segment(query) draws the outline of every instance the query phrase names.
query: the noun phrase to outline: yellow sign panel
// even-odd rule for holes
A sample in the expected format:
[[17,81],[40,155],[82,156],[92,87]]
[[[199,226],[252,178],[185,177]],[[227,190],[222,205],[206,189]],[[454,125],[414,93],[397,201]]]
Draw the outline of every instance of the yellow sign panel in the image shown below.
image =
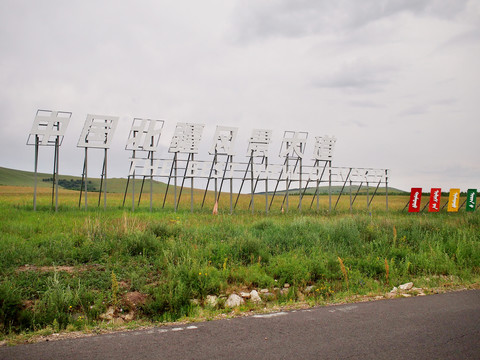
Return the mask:
[[460,189],[450,189],[450,191],[448,203],[448,212],[458,212],[460,197]]

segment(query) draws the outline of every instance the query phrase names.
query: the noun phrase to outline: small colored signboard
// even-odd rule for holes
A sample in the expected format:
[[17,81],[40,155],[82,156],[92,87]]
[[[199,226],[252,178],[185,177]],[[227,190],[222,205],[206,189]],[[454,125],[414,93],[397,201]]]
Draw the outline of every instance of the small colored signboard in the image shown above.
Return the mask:
[[422,188],[412,188],[411,191],[409,206],[408,212],[419,212],[420,210],[421,199],[422,193]]
[[468,189],[467,193],[466,210],[467,211],[471,212],[475,211],[476,207],[476,203],[477,191],[476,189]]
[[439,212],[440,210],[441,189],[442,188],[432,188],[431,191],[430,195],[429,208],[429,212]]
[[447,211],[450,212],[458,212],[459,207],[460,193],[460,189],[450,189],[450,191],[448,203],[448,207]]

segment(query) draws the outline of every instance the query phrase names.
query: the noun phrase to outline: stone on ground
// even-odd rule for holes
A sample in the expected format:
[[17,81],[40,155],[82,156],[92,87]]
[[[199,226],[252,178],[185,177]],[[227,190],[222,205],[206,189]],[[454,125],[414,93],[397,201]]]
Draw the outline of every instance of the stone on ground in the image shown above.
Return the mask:
[[231,294],[228,298],[225,304],[226,307],[232,308],[237,307],[245,303],[245,302],[241,296],[235,294]]
[[217,296],[213,295],[207,295],[206,300],[206,304],[210,306],[215,307],[217,304],[218,300]]
[[252,302],[257,303],[261,303],[262,301],[257,291],[256,290],[252,290],[250,293],[250,298]]
[[413,282],[408,282],[410,283],[404,283],[406,284],[399,285],[399,289],[402,290],[408,290],[412,289],[413,285]]

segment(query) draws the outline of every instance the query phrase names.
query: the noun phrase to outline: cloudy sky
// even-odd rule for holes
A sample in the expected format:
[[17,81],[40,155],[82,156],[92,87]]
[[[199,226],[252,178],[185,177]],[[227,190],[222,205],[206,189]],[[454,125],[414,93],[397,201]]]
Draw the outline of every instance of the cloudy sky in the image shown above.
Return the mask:
[[[235,153],[245,154],[251,130],[255,128],[273,129],[272,153],[277,153],[284,130],[308,131],[310,140],[305,153],[313,153],[313,137],[330,133],[338,138],[333,165],[391,169],[391,186],[407,189],[411,186],[480,188],[479,142],[480,126],[480,0],[241,0],[183,0],[42,1],[0,0],[0,152],[0,166],[26,170],[33,170],[34,147],[25,145],[37,109],[72,111],[73,115],[61,149],[60,173],[81,175],[84,153],[76,145],[87,114],[117,115],[121,119],[109,154],[109,176],[123,177],[127,175],[129,153],[124,149],[133,116],[166,120],[158,155],[165,156],[176,122],[206,123],[202,150],[206,157],[216,125],[237,126],[240,130]],[[41,148],[39,171],[51,171],[53,159],[51,149]],[[100,176],[100,165],[89,167],[89,176]]]

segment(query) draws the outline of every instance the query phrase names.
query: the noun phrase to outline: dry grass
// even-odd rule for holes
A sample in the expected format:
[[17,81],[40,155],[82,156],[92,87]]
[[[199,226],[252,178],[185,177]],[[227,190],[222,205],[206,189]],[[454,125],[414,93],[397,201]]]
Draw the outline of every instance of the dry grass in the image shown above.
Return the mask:
[[[270,213],[276,214],[300,212],[299,205],[299,197],[295,195],[289,195],[289,201],[288,208],[283,195],[277,195],[271,204],[272,196],[254,195],[254,207],[255,213],[265,213],[267,205]],[[6,202],[20,206],[33,206],[33,189],[29,187],[5,186],[0,186],[0,202]],[[194,211],[204,210],[211,213],[215,206],[215,197],[213,192],[209,191],[202,206],[204,191],[196,189],[193,194]],[[59,189],[59,206],[67,208],[78,207],[80,192],[71,190]],[[247,212],[251,211],[251,196],[247,194],[240,195],[236,208],[235,205],[237,195],[232,193],[232,205],[234,211]],[[52,190],[48,188],[37,188],[37,207],[50,207],[52,203]],[[401,210],[408,200],[408,195],[392,195],[388,198],[390,210]],[[191,193],[189,188],[184,188],[177,207],[178,211],[189,211],[191,207]],[[230,214],[230,192],[222,192],[218,204],[218,214]],[[313,212],[317,210],[317,199],[311,195],[307,195],[302,198],[301,212]],[[107,208],[117,208],[122,207],[124,195],[119,193],[107,193]],[[385,196],[378,195],[374,198],[369,207],[370,211],[384,211],[386,207]],[[149,192],[144,192],[139,206],[137,192],[135,202],[135,210],[139,209],[148,210],[150,206],[150,196]],[[367,211],[367,197],[359,194],[353,206],[353,211]],[[335,210],[342,212],[349,211],[350,207],[349,195],[342,195]],[[153,193],[152,198],[152,203],[155,210],[163,208],[165,193]],[[175,199],[173,186],[169,188],[165,201],[165,208],[170,210],[174,208]],[[99,192],[89,192],[87,196],[89,209],[98,208]],[[320,195],[318,203],[318,211],[328,211],[330,201],[328,195]],[[132,209],[132,193],[127,193],[125,204],[125,209]],[[333,211],[338,195],[333,195],[331,200]],[[83,193],[80,207],[84,209],[85,199]],[[100,208],[103,208],[103,193],[100,200]],[[177,189],[177,200],[181,190]]]

